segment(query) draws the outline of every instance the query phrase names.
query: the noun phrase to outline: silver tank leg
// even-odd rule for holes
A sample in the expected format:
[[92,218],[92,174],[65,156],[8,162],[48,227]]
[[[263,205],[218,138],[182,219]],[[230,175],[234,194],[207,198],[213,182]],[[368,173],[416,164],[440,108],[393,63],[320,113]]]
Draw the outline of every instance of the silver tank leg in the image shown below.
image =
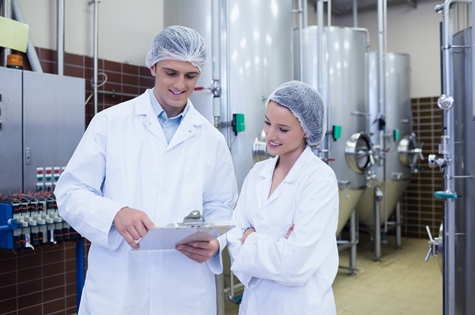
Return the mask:
[[350,252],[349,263],[350,275],[355,275],[356,268],[357,248],[358,239],[357,236],[357,218],[356,207],[352,212],[350,219],[350,240],[352,245],[351,246]]
[[217,307],[217,315],[225,315],[225,311],[224,286],[224,277],[222,272],[220,275],[216,275],[215,277],[216,283],[216,287]]
[[396,244],[398,249],[402,248],[401,247],[401,242],[402,236],[401,238],[402,230],[402,225],[401,214],[400,203],[398,200],[396,207]]
[[380,211],[380,205],[381,201],[383,198],[383,193],[380,187],[376,186],[374,189],[374,196],[375,200],[374,205],[374,218],[375,220],[374,225],[375,229],[374,233],[375,233],[374,237],[375,253],[375,261],[379,261],[381,256],[381,234]]

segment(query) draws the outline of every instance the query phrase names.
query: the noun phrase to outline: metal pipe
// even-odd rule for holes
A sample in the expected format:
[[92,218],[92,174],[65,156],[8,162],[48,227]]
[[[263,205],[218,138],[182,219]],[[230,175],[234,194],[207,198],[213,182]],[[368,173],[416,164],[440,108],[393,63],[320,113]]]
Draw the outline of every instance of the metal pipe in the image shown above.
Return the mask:
[[57,3],[57,61],[58,75],[64,75],[64,38],[64,26],[65,28],[64,17],[65,13],[64,0],[58,0]]
[[139,95],[128,93],[116,92],[115,90],[109,91],[102,90],[98,90],[97,92],[98,94],[102,94],[111,95],[112,97],[119,96],[123,96],[133,98],[137,97]]
[[[444,293],[443,306],[444,314],[451,315],[456,314],[455,277],[455,272],[456,268],[455,263],[455,231],[456,227],[455,216],[455,200],[447,197],[444,201],[444,241],[443,280],[444,286],[443,295]],[[452,1],[448,0],[443,4],[442,35],[442,56],[443,60],[442,79],[443,93],[450,98],[453,94],[453,38],[450,21],[450,9]],[[454,195],[454,185],[453,176],[455,169],[451,154],[454,152],[454,123],[453,106],[444,110],[443,129],[442,143],[439,147],[439,153],[443,154],[443,158],[447,163],[443,170],[444,172],[444,189],[447,194]],[[435,11],[440,10],[440,6],[437,6]],[[461,3],[467,1],[457,1]]]
[[380,221],[380,203],[383,198],[383,193],[380,187],[379,186],[375,186],[374,191],[374,217],[375,223],[374,242],[375,250],[374,248],[375,256],[375,261],[379,261],[381,256],[381,228],[379,223]]
[[93,87],[94,109],[94,116],[98,111],[98,79],[98,6],[99,0],[93,0],[88,4],[94,4],[94,19],[93,44],[93,81],[92,85]]
[[216,295],[217,312],[217,315],[225,315],[225,308],[224,289],[224,277],[223,273],[220,274],[215,276],[216,288],[217,297]]
[[221,113],[221,95],[220,80],[221,70],[220,39],[220,19],[219,15],[220,13],[219,0],[213,0],[211,4],[212,8],[212,19],[211,23],[212,43],[212,78],[213,82],[212,86],[213,100],[213,107],[214,125],[217,129],[220,127]]
[[396,244],[397,248],[399,248],[401,247],[402,239],[402,230],[401,225],[402,227],[401,216],[400,202],[398,200],[396,207]]
[[[10,19],[12,15],[12,1],[10,0],[3,0],[2,5],[2,9],[3,17]],[[3,50],[2,58],[3,62],[3,66],[6,66],[7,64],[7,57],[10,53],[11,55],[11,49],[6,47],[4,47]]]
[[82,292],[85,281],[85,264],[84,259],[85,255],[84,240],[82,239],[78,241],[77,240],[75,249],[76,257],[76,309],[78,313],[81,299]]
[[[231,29],[230,24],[230,9],[228,5],[228,1],[223,1],[219,11],[224,13],[220,16],[225,20],[220,24],[225,26],[225,30],[226,40],[223,46],[219,46],[224,49],[224,56],[230,51],[230,47],[229,30]],[[231,72],[226,69],[231,69],[230,64],[230,58],[224,58],[225,66],[223,70],[225,73],[224,77],[226,81],[223,85],[226,87],[226,103],[224,107],[226,111],[225,114],[226,122],[232,121],[231,116],[231,109],[230,94],[228,90],[229,86],[229,82],[231,82]],[[231,147],[231,129],[226,127],[226,134],[227,144],[230,149]]]
[[[475,91],[475,41],[475,31],[473,26],[472,29],[472,45],[471,49],[472,53],[472,91]],[[472,118],[474,118],[475,120],[475,93],[472,92]],[[472,24],[474,23],[475,19],[475,5],[471,4],[472,10]]]
[[[323,55],[324,57],[323,44],[323,29],[324,27],[323,22],[324,18],[323,5],[323,0],[317,0],[317,43],[318,47],[317,52],[318,71],[317,75],[318,81],[318,92],[324,97],[323,80],[323,72],[324,62]],[[326,102],[325,98],[324,99]]]
[[[37,54],[36,51],[35,46],[34,46],[30,36],[29,35],[28,41],[27,52],[26,52],[28,59],[28,60],[33,71],[41,73],[43,73],[42,67]],[[20,8],[16,0],[12,0],[12,9],[14,18],[19,22],[25,23],[24,19],[21,12]]]
[[357,233],[358,226],[357,219],[357,212],[355,207],[352,212],[350,218],[350,239],[351,245],[349,261],[350,275],[354,275],[357,268],[356,266],[357,250],[357,242],[358,244]]
[[355,28],[358,27],[358,19],[357,0],[353,0],[353,24]]
[[298,20],[299,40],[299,77],[300,81],[304,81],[303,74],[303,19],[302,15],[303,13],[302,4],[303,0],[299,0],[298,3]]
[[305,29],[308,25],[308,1],[303,1],[303,26]]

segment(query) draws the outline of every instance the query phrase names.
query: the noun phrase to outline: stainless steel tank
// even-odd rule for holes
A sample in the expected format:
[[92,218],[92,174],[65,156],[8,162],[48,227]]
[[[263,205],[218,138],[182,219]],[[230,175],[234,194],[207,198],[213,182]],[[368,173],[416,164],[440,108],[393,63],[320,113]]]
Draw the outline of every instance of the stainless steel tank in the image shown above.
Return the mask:
[[359,222],[373,230],[375,223],[375,206],[374,187],[381,188],[383,195],[379,208],[380,225],[388,221],[403,193],[409,184],[421,151],[416,140],[416,135],[412,133],[412,118],[410,92],[410,57],[406,54],[386,53],[385,80],[385,96],[384,108],[380,107],[378,93],[378,53],[371,52],[368,59],[369,63],[369,129],[375,153],[376,162],[372,169],[375,176],[372,181],[372,186],[365,191],[357,206],[359,217]]
[[300,44],[299,30],[294,30],[294,56],[298,57],[302,46],[303,75],[300,74],[299,58],[294,58],[294,79],[301,79],[320,91],[322,86],[324,91],[322,95],[326,101],[327,123],[328,131],[322,144],[316,153],[330,165],[335,172],[338,180],[340,201],[338,234],[340,233],[356,206],[366,187],[366,178],[364,172],[371,164],[370,147],[370,140],[366,133],[367,109],[366,110],[367,94],[366,63],[367,39],[367,30],[335,27],[324,27],[321,43],[326,49],[323,75],[319,83],[318,70],[318,26],[310,26],[302,29],[302,43]]
[[[197,85],[208,87],[214,81],[213,72],[219,67],[220,103],[219,107],[221,115],[218,127],[227,138],[234,164],[239,190],[245,177],[254,164],[252,149],[255,138],[262,131],[265,112],[265,99],[281,84],[292,79],[291,31],[292,27],[292,2],[285,0],[264,1],[242,0],[214,1],[208,0],[164,0],[164,26],[181,25],[195,29],[205,38],[209,51],[209,57]],[[215,123],[213,108],[213,96],[209,89],[193,92],[191,99],[195,106],[210,122]],[[232,130],[233,114],[244,114],[245,130],[236,134]],[[219,22],[218,36],[213,38],[213,31]],[[215,5],[219,5],[218,14],[211,14]],[[213,47],[217,48],[213,56]]]

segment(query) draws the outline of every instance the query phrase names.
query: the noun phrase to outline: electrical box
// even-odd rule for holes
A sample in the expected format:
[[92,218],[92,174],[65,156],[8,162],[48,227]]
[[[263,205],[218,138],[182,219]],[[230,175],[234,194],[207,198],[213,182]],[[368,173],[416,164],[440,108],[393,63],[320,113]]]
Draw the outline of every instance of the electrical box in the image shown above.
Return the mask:
[[65,167],[85,131],[85,83],[84,79],[0,67],[0,93],[2,97],[0,103],[0,120],[2,127],[0,131],[0,152],[2,152],[2,163],[0,163],[0,193],[4,195],[19,192],[33,192],[45,190],[53,190],[60,173],[53,173]]

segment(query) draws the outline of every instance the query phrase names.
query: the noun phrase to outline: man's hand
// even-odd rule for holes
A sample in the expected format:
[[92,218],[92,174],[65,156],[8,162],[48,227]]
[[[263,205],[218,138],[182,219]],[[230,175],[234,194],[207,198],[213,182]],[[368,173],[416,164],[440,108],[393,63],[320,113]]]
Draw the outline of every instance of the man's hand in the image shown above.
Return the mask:
[[183,244],[176,246],[176,249],[189,258],[196,262],[201,263],[208,261],[212,257],[216,254],[220,247],[219,243],[217,239],[214,239],[208,242],[200,242],[196,241],[187,245]]
[[150,229],[154,227],[153,223],[150,219],[145,212],[135,209],[127,207],[124,207],[117,213],[114,219],[114,224],[118,232],[123,236],[126,241],[132,248],[137,249],[139,248],[139,242],[147,233]]

